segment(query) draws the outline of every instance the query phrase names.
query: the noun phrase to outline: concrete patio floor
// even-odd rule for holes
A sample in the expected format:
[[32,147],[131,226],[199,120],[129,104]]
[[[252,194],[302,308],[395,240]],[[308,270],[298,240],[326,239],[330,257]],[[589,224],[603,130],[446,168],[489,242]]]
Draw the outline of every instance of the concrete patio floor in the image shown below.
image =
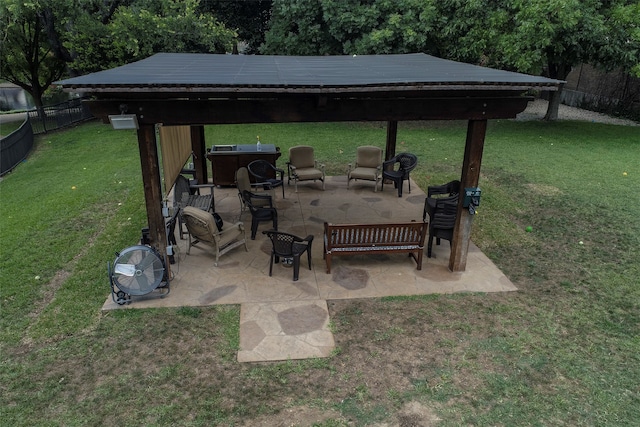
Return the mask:
[[[323,257],[323,223],[372,223],[421,221],[425,194],[413,181],[410,194],[406,185],[401,199],[392,185],[385,185],[384,191],[374,192],[372,181],[352,181],[348,190],[346,176],[327,177],[325,191],[321,191],[321,183],[303,182],[298,185],[298,193],[294,193],[294,186],[285,185],[286,195],[283,200],[280,188],[276,192],[276,204],[278,211],[278,229],[304,237],[310,234],[314,236],[312,248],[312,270],[308,269],[306,257],[301,260],[299,281],[293,281],[293,269],[276,263],[273,269],[273,277],[269,277],[270,240],[260,232],[270,229],[271,223],[261,223],[255,240],[250,240],[251,214],[247,211],[241,215],[247,233],[248,253],[241,246],[222,256],[218,266],[214,266],[215,256],[210,247],[192,248],[190,255],[186,254],[186,240],[178,240],[179,248],[176,255],[176,263],[170,266],[172,277],[169,295],[159,299],[157,291],[141,297],[133,297],[130,305],[118,306],[109,295],[102,310],[163,307],[206,306],[217,304],[241,304],[239,362],[248,362],[327,357],[334,350],[334,340],[329,328],[329,317],[326,300],[336,299],[465,292],[501,292],[517,290],[507,277],[471,242],[465,272],[453,273],[448,270],[450,243],[444,240],[440,246],[433,245],[435,257],[427,258],[425,253],[422,271],[417,271],[415,262],[405,254],[333,257],[331,274],[327,274]],[[215,208],[226,223],[240,219],[240,205],[235,188],[215,188]]]

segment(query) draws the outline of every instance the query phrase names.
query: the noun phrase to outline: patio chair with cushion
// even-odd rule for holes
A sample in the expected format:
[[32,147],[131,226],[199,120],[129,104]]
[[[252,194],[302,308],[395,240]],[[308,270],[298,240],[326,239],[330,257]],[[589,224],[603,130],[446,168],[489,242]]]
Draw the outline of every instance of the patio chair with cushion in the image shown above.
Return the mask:
[[[247,167],[241,167],[236,172],[235,180],[241,207],[241,216],[247,206],[242,192],[247,191],[257,196],[267,196],[272,197],[274,192],[256,192],[253,184],[250,183],[249,173]],[[268,206],[271,204],[271,200],[265,197],[266,198],[256,198],[253,202],[254,206],[259,207]]]
[[[409,194],[411,190],[409,174],[417,165],[417,158],[414,154],[408,153],[400,153],[383,163],[382,182],[382,190],[384,187],[384,180],[387,179],[393,181],[398,193],[398,197],[402,197],[403,185],[404,180],[409,181]],[[398,168],[394,169],[396,164],[398,164]]]
[[[174,206],[182,211],[186,207],[191,206],[212,213],[214,212],[214,184],[190,184],[189,179],[179,173],[175,181],[173,190],[174,198]],[[183,219],[181,213],[178,217],[178,226],[180,237],[183,240],[185,232],[183,228]],[[200,194],[200,188],[210,188],[210,194]]]
[[242,222],[238,222],[234,224],[224,224],[220,217],[214,218],[214,214],[192,207],[188,206],[183,209],[182,215],[189,235],[189,241],[186,254],[190,254],[191,247],[201,243],[211,246],[214,250],[216,255],[215,266],[217,266],[220,257],[235,248],[244,245],[246,251],[248,252],[246,241],[244,226]]
[[254,240],[256,235],[258,226],[260,222],[268,221],[272,221],[273,229],[277,230],[277,210],[273,205],[271,196],[258,195],[245,190],[243,193],[243,200],[250,211],[252,216],[251,235],[251,239]]
[[262,232],[269,237],[272,243],[272,248],[270,260],[270,265],[269,276],[272,276],[273,264],[278,263],[281,257],[288,259],[292,259],[293,263],[293,280],[297,281],[299,277],[300,256],[306,251],[308,260],[309,269],[311,270],[311,248],[314,235],[309,235],[304,239],[292,234],[271,230]]
[[273,190],[278,187],[282,187],[282,194],[285,199],[285,194],[283,180],[284,170],[276,167],[266,160],[262,159],[252,161],[248,164],[247,168],[249,172],[256,180],[255,186],[261,185],[264,190]]
[[357,148],[355,167],[352,167],[352,163],[348,165],[347,176],[348,180],[346,185],[349,189],[349,182],[353,179],[357,179],[374,181],[374,192],[377,192],[377,185],[381,178],[382,168],[382,156],[383,152],[381,148],[373,146],[362,146]]
[[297,185],[299,181],[316,180],[322,181],[322,190],[325,190],[325,165],[317,162],[314,157],[314,149],[310,146],[297,146],[289,148],[288,175],[288,185],[293,178],[295,186],[295,190],[297,193]]

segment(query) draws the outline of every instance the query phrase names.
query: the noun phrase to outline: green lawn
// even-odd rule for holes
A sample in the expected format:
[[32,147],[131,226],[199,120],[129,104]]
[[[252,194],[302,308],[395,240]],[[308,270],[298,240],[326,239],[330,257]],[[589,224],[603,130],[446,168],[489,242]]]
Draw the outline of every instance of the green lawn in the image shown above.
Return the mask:
[[24,121],[14,121],[12,122],[0,123],[0,136],[6,136],[10,134],[22,126],[22,125]]
[[[415,401],[431,409],[443,425],[637,425],[640,418],[640,219],[640,128],[579,122],[533,122],[491,121],[488,128],[481,174],[482,200],[472,233],[473,240],[507,275],[521,291],[502,295],[450,295],[374,300],[368,306],[355,301],[338,303],[331,325],[340,347],[330,359],[280,363],[237,364],[239,307],[235,306],[121,311],[102,315],[100,308],[109,294],[106,266],[116,251],[136,243],[146,222],[137,143],[134,131],[114,131],[97,121],[39,137],[29,158],[0,182],[0,355],[0,426],[59,425],[251,425],[251,419],[303,407],[334,414],[314,426],[365,425],[393,420],[404,403]],[[281,147],[284,163],[288,147],[306,143],[316,147],[316,157],[326,163],[328,174],[344,174],[358,144],[384,145],[386,130],[383,124],[307,124],[223,126],[206,128],[207,145],[253,143],[257,137]],[[464,149],[466,123],[399,123],[398,150],[418,154],[420,164],[412,176],[422,188],[458,177]],[[416,365],[383,394],[374,393],[374,385],[363,375],[365,362],[396,350],[415,355]],[[389,329],[362,334],[361,339],[342,343],[340,334],[385,318]],[[437,329],[433,348],[420,348],[421,338]]]

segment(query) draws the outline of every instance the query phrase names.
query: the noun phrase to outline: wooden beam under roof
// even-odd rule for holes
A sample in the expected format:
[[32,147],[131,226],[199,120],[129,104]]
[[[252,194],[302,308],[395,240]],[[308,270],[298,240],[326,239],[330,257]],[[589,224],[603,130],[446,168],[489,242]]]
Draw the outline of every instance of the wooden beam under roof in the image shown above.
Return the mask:
[[459,120],[480,120],[504,118],[512,118],[525,109],[527,104],[533,98],[516,95],[509,97],[402,99],[328,99],[319,104],[317,97],[288,98],[282,99],[178,100],[157,100],[139,99],[120,100],[97,100],[87,101],[88,106],[93,114],[106,122],[108,115],[119,114],[124,104],[128,113],[137,115],[138,123],[172,125],[235,124],[248,123],[323,122],[358,121]]

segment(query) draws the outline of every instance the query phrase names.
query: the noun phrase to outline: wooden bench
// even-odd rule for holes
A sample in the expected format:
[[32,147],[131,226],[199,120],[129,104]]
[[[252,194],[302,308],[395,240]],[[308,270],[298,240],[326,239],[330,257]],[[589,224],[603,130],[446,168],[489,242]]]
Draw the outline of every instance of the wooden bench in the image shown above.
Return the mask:
[[425,238],[428,228],[428,223],[424,222],[371,224],[331,224],[324,222],[324,246],[323,257],[326,263],[327,273],[331,273],[331,256],[338,255],[378,254],[387,253],[407,253],[417,262],[417,269],[421,271]]

